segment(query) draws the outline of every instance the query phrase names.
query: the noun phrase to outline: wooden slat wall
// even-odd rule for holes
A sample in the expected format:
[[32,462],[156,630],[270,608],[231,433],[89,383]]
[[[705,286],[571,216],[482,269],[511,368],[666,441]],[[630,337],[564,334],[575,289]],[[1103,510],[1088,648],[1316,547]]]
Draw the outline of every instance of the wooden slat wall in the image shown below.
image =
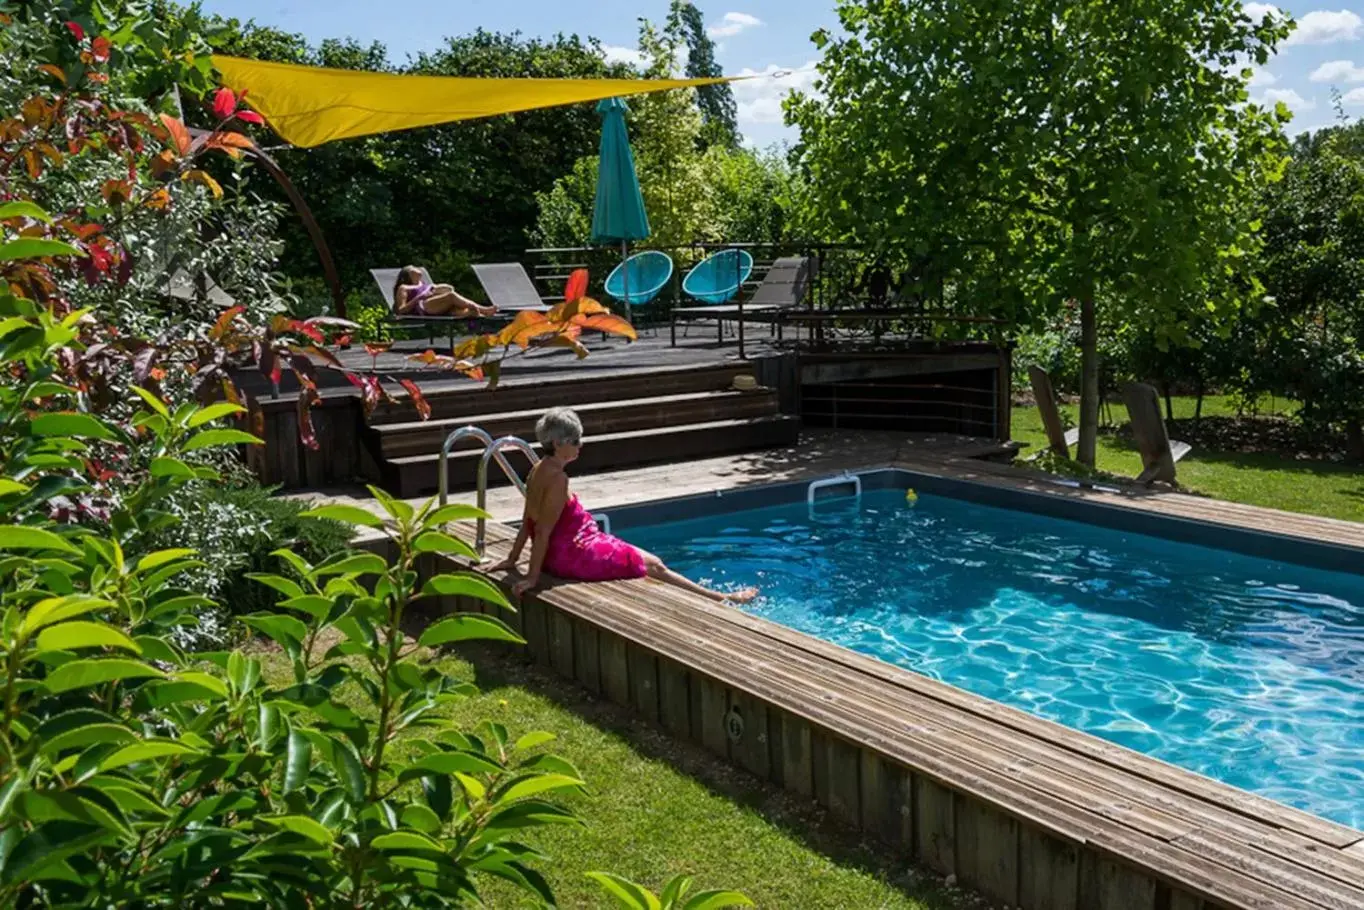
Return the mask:
[[325,487],[351,483],[359,478],[373,475],[365,469],[362,435],[366,427],[359,399],[342,397],[328,399],[311,409],[310,415],[318,445],[317,449],[309,449],[300,441],[298,418],[293,401],[263,402],[265,426],[263,447],[253,446],[248,460],[263,485],[281,487],[286,490]]

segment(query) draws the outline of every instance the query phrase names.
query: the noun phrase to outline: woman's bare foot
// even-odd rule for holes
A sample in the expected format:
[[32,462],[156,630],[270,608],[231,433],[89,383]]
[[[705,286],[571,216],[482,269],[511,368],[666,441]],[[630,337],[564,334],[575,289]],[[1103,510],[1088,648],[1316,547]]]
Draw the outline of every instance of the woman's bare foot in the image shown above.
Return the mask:
[[731,592],[725,593],[724,600],[738,604],[745,604],[754,600],[759,594],[758,588],[754,587],[750,587]]
[[498,312],[498,308],[494,305],[488,305],[486,306],[479,307],[477,311],[479,315],[485,317],[493,315]]

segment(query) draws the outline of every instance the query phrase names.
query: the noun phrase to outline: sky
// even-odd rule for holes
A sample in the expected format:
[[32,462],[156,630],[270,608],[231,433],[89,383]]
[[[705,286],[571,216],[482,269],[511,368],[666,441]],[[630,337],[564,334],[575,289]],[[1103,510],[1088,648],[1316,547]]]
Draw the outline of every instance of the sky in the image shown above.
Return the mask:
[[[632,59],[641,16],[659,22],[666,16],[667,0],[599,0],[583,5],[554,0],[349,0],[206,0],[205,7],[212,12],[304,34],[312,43],[328,37],[353,37],[365,43],[376,39],[387,46],[390,59],[401,64],[408,56],[440,47],[444,36],[467,33],[477,29],[549,36],[557,32],[599,38],[612,59]],[[820,27],[838,31],[833,0],[696,0],[717,47],[716,58],[727,75],[767,73],[783,75],[734,83],[740,129],[750,144],[761,147],[796,138],[782,123],[781,100],[792,88],[809,89],[818,55],[809,36]],[[1254,100],[1271,103],[1282,100],[1295,114],[1290,133],[1330,125],[1336,118],[1331,99],[1332,87],[1341,93],[1347,115],[1364,117],[1364,0],[1279,3],[1245,2],[1246,11],[1256,17],[1276,9],[1291,15],[1300,23],[1296,33],[1269,64],[1256,72],[1251,89]]]

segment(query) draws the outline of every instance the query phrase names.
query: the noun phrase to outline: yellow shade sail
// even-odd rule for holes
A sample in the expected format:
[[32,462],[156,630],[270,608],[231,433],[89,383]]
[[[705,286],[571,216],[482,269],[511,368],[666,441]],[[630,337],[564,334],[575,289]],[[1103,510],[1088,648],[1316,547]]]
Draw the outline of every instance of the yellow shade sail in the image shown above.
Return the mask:
[[239,94],[247,92],[247,104],[262,115],[281,138],[297,147],[313,147],[335,140],[615,97],[726,82],[740,77],[693,79],[620,79],[472,78],[378,73],[309,67],[214,55],[213,62],[226,86]]

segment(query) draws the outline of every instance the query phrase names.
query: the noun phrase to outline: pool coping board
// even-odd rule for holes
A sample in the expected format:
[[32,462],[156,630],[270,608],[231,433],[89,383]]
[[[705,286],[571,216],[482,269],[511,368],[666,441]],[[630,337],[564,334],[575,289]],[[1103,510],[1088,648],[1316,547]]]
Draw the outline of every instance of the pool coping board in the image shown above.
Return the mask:
[[[781,787],[816,798],[834,817],[890,846],[894,851],[1002,902],[1037,910],[1067,907],[1106,910],[1218,907],[1354,910],[1364,906],[1364,833],[779,625],[650,581],[587,584],[550,583],[513,614],[475,600],[447,597],[440,606],[510,617],[533,659]],[[1051,489],[972,464],[901,462],[858,471],[869,487],[909,478],[924,491],[986,497],[985,502],[1167,537],[1195,533],[1199,523],[1184,510],[1171,514],[1150,508],[1151,500],[1070,488]],[[1298,553],[1315,566],[1338,569],[1342,557],[1360,561],[1363,549],[1335,540],[1319,543],[1216,520],[1219,547],[1263,556],[1267,542],[1283,560],[1285,542],[1326,548]],[[721,493],[722,511],[758,507],[747,502],[808,486],[808,480]],[[605,510],[630,522],[629,510],[662,510],[706,498],[690,496]],[[504,555],[515,532],[510,526],[489,523],[490,559]],[[1012,507],[988,495],[1002,490],[1021,498]],[[439,556],[445,568],[466,563]]]

